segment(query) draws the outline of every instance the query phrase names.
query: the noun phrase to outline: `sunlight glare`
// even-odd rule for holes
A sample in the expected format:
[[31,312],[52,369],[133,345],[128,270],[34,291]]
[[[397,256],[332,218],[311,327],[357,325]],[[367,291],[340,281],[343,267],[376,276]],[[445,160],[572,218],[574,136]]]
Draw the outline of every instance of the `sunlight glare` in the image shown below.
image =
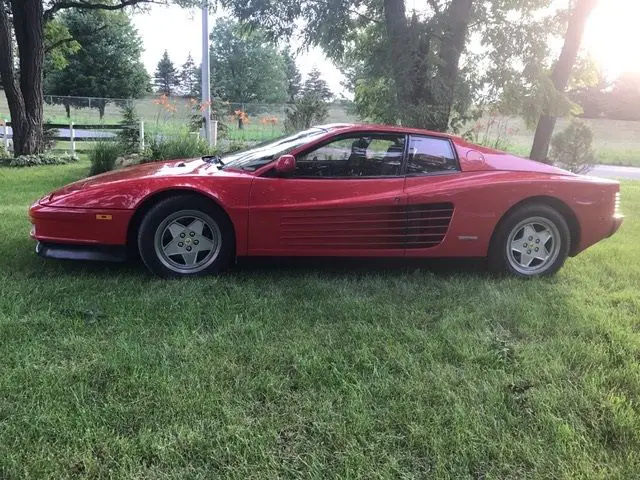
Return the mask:
[[622,73],[631,71],[640,72],[640,8],[640,0],[601,0],[591,16],[584,35],[583,46],[593,57],[596,62],[601,66],[608,77],[614,78]]

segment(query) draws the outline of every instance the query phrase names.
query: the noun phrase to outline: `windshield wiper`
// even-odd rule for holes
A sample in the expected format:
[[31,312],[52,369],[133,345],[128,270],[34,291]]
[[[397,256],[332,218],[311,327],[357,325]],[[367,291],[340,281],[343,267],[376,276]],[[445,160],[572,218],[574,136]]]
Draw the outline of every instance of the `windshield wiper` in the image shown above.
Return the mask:
[[225,165],[222,161],[220,156],[216,155],[207,155],[202,157],[202,160],[206,162],[206,163],[210,163],[220,167],[222,167]]

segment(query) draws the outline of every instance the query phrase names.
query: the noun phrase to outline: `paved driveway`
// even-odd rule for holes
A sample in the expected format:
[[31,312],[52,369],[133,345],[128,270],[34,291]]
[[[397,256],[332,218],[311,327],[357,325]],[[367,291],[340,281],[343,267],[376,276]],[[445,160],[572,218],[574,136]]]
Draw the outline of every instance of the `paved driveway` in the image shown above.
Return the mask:
[[596,165],[589,173],[589,175],[605,178],[611,178],[615,179],[619,178],[626,179],[635,179],[640,180],[640,168],[636,167],[617,166],[601,165]]

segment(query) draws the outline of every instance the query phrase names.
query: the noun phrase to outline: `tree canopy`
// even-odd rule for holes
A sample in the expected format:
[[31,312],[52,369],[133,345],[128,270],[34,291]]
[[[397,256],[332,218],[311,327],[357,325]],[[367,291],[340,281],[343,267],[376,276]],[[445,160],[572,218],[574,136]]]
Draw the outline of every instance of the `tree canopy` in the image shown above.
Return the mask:
[[[70,35],[81,46],[76,52],[67,56],[68,65],[63,69],[47,72],[44,91],[49,95],[83,97],[116,98],[124,99],[141,97],[148,91],[149,77],[140,59],[142,51],[142,42],[126,13],[119,11],[112,12],[104,10],[70,10],[61,15],[60,20],[66,27]],[[99,109],[102,118],[106,101],[96,101],[91,105]],[[71,101],[60,100],[68,107]]]
[[245,102],[280,103],[288,100],[288,89],[285,59],[276,48],[275,44],[267,39],[263,32],[258,29],[251,31],[242,28],[237,22],[227,19],[219,19],[211,34],[210,61],[213,96],[236,102]]
[[[506,93],[517,91],[528,94],[548,67],[548,37],[560,33],[560,17],[548,11],[551,0],[503,0],[488,2],[476,0],[429,0],[422,11],[410,11],[404,0],[357,0],[350,2],[318,0],[257,0],[249,3],[239,0],[225,0],[224,4],[240,19],[265,30],[275,37],[291,37],[302,24],[301,34],[306,44],[321,46],[328,56],[342,67],[355,93],[356,106],[361,116],[373,120],[444,130],[451,125],[450,120],[466,112],[471,102],[479,99],[480,93],[496,102]],[[473,51],[471,43],[480,46],[480,51]],[[532,69],[532,65],[540,66],[540,70]]]
[[167,50],[165,50],[157,65],[154,75],[154,83],[158,92],[168,96],[173,94],[180,81],[178,71],[175,67],[168,54]]

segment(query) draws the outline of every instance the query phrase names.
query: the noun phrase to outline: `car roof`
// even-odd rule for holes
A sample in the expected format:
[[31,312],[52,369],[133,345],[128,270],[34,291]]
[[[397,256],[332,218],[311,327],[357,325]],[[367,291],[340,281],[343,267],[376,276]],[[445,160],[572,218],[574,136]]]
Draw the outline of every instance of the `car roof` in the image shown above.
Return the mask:
[[335,123],[331,124],[328,124],[316,126],[318,128],[334,132],[340,131],[341,133],[365,131],[374,131],[384,133],[390,133],[411,134],[435,136],[446,138],[454,138],[453,136],[445,133],[432,131],[428,130],[389,125],[379,124],[349,123]]

